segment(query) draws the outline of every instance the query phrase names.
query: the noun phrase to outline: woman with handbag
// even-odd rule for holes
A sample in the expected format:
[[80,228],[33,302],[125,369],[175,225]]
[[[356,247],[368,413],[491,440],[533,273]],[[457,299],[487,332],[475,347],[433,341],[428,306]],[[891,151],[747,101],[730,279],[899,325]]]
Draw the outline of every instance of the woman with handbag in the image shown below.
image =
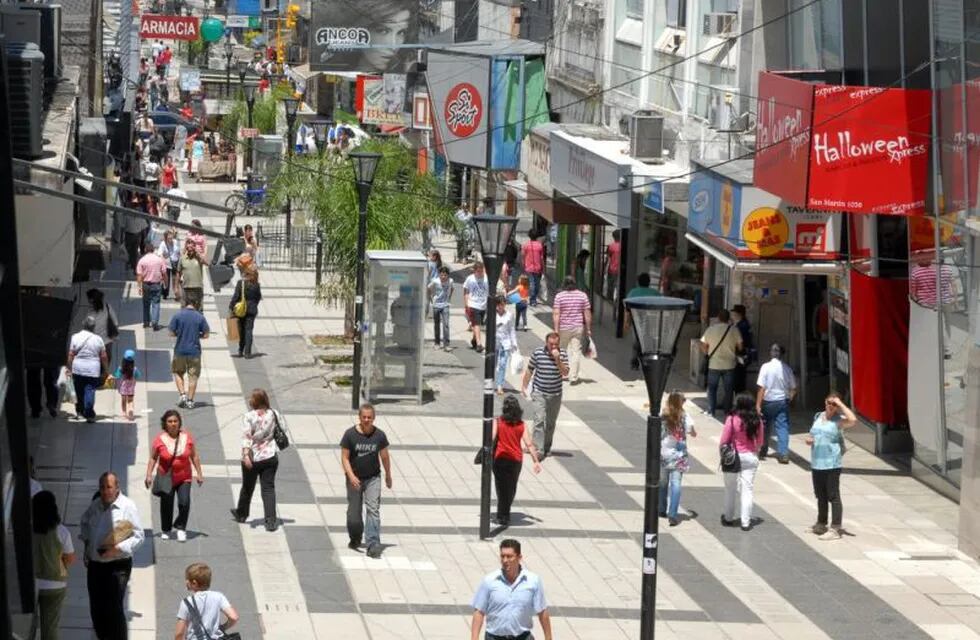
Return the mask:
[[40,633],[40,640],[57,640],[59,636],[59,628],[61,611],[67,591],[68,568],[76,559],[71,534],[61,521],[55,497],[50,491],[41,491],[32,497],[32,523],[33,529],[32,544],[35,580],[38,594]]
[[252,358],[254,324],[258,311],[258,305],[262,298],[261,289],[258,280],[258,270],[250,256],[244,255],[238,262],[241,278],[236,285],[234,292],[229,303],[229,309],[237,319],[239,334],[238,357]]
[[84,419],[89,423],[94,423],[96,419],[94,407],[96,392],[102,385],[108,371],[109,363],[105,345],[101,337],[95,333],[96,321],[95,316],[89,315],[83,320],[83,329],[72,336],[68,356],[68,369],[71,373],[73,383],[76,394],[76,419]]
[[497,496],[497,511],[495,521],[497,525],[508,526],[510,521],[510,510],[515,497],[525,449],[530,453],[535,474],[540,473],[541,467],[538,454],[529,431],[524,427],[522,406],[514,395],[509,395],[504,399],[501,415],[494,424],[492,438],[496,445],[493,452],[493,471]]
[[[836,392],[832,392],[825,398],[825,409],[815,415],[813,424],[805,440],[812,449],[811,458],[811,467],[812,479],[818,510],[817,523],[810,529],[822,540],[836,540],[841,538],[843,509],[840,491],[840,478],[842,470],[842,457],[845,450],[843,430],[853,427],[857,422],[857,417]],[[831,507],[831,522],[828,530],[828,506]]]
[[[171,539],[171,529],[176,527],[176,539],[181,542],[187,541],[186,530],[190,510],[192,470],[196,472],[196,478],[198,485],[204,484],[203,472],[198,452],[192,435],[182,427],[182,418],[178,411],[172,409],[165,412],[161,418],[161,431],[151,445],[150,457],[147,464],[145,485],[160,501],[161,539]],[[175,496],[178,504],[178,514],[176,520],[172,516]]]
[[[764,427],[755,406],[755,401],[751,394],[741,392],[735,399],[734,409],[725,422],[721,436],[722,467],[725,487],[724,512],[721,517],[721,525],[731,527],[741,525],[742,531],[749,531],[752,525],[753,485],[759,462],[757,454],[761,447],[764,434]],[[739,518],[736,520],[736,491],[740,496]],[[733,450],[735,455],[727,455]]]
[[[238,622],[240,616],[222,592],[211,590],[212,569],[206,563],[193,563],[186,568],[185,573],[186,588],[192,593],[188,597],[183,599],[177,613],[177,621],[174,637],[181,640],[241,640],[241,635],[235,632],[230,633],[226,631]],[[223,614],[226,622],[220,621]]]
[[271,409],[268,395],[264,389],[254,389],[249,398],[249,410],[243,417],[242,459],[241,464],[243,480],[236,509],[230,509],[233,519],[242,524],[248,519],[251,501],[257,480],[261,483],[261,493],[264,510],[264,521],[266,530],[271,532],[277,530],[275,478],[279,463],[278,452],[289,444],[285,436],[285,424],[278,412]]

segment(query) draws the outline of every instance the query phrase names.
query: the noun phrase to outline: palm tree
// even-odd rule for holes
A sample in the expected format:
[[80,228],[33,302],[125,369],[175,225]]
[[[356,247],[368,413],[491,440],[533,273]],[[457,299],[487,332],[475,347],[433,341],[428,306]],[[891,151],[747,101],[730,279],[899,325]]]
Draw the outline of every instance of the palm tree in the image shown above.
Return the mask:
[[[321,225],[323,240],[323,263],[327,265],[322,285],[317,293],[318,300],[330,304],[345,304],[348,334],[353,335],[353,303],[357,266],[358,201],[352,166],[339,158],[312,155],[298,156],[283,164],[268,193],[269,211],[280,211],[288,193],[294,207],[298,205],[311,212]],[[415,233],[433,225],[451,229],[456,223],[451,205],[441,193],[438,181],[431,175],[418,173],[415,157],[400,142],[393,140],[367,140],[358,149],[380,153],[384,156],[377,170],[368,206],[366,247],[370,250],[394,250],[407,248]]]

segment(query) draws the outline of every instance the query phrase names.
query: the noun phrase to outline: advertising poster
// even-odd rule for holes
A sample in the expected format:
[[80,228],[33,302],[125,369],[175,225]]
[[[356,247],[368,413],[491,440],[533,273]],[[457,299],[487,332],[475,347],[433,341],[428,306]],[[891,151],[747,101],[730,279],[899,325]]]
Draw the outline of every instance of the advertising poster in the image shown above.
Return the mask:
[[432,118],[437,137],[437,147],[451,162],[481,168],[487,166],[488,152],[490,58],[456,55],[431,51],[428,57],[427,81],[432,104]]
[[364,124],[406,126],[406,117],[403,111],[403,107],[405,91],[404,77],[402,73],[400,83],[397,79],[390,81],[385,77],[371,76],[373,77],[363,77],[363,99],[360,117]]
[[406,73],[416,61],[416,49],[411,46],[430,41],[438,32],[438,3],[431,0],[331,0],[331,2],[313,2],[309,34],[310,68],[314,71],[338,71],[382,74],[386,72]]
[[770,73],[761,73],[759,79],[757,134],[754,174],[754,184],[798,204],[806,202],[810,136],[813,105],[814,85]]

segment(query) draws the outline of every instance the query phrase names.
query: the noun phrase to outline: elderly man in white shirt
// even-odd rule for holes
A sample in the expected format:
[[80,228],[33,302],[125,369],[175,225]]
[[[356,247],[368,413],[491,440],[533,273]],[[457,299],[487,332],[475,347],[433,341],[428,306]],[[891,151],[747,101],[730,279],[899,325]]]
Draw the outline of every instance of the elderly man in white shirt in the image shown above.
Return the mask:
[[128,628],[124,602],[132,569],[132,558],[137,548],[143,543],[145,536],[135,504],[119,490],[117,475],[106,471],[99,479],[99,497],[93,501],[80,520],[80,537],[84,544],[84,562],[87,568],[87,584],[90,603],[90,612],[96,636],[101,639],[124,639],[128,637]]
[[770,348],[771,360],[760,367],[757,383],[758,387],[756,402],[756,408],[763,417],[765,426],[765,440],[758,456],[760,460],[767,456],[769,443],[774,429],[777,437],[777,457],[780,464],[788,464],[789,433],[789,405],[797,391],[797,383],[792,369],[782,360],[785,350],[780,344],[774,343]]

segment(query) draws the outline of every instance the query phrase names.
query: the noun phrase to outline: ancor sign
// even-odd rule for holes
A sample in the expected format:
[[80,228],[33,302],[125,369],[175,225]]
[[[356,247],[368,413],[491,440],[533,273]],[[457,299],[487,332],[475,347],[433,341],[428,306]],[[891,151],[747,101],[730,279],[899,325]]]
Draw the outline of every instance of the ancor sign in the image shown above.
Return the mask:
[[141,18],[140,31],[140,37],[144,39],[175,40],[196,41],[200,38],[199,25],[199,18],[191,16],[171,16],[151,14],[143,14]]
[[770,207],[761,207],[754,210],[747,215],[742,226],[742,239],[751,253],[761,257],[773,257],[782,251],[786,244],[789,236],[789,224],[784,214],[777,209]]
[[467,137],[473,134],[478,128],[484,112],[483,99],[476,87],[469,83],[464,82],[456,85],[448,92],[445,102],[445,116],[446,126],[455,137]]

